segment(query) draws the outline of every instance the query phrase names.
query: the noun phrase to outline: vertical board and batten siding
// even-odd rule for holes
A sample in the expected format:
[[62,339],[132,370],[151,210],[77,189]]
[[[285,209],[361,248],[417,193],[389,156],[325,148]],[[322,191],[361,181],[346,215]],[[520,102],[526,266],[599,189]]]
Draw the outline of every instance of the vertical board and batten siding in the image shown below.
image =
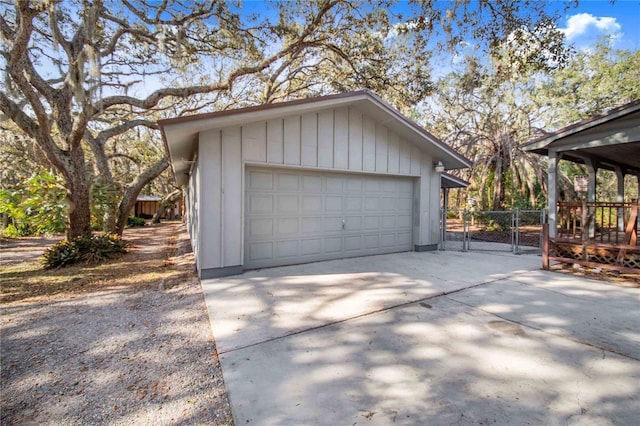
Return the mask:
[[[415,220],[421,223],[432,215],[427,205],[438,199],[432,194],[431,181],[432,172],[431,159],[416,146],[401,138],[387,127],[352,107],[342,107],[309,113],[208,131],[200,132],[198,157],[200,190],[199,219],[197,223],[200,228],[199,258],[200,269],[228,267],[243,264],[243,213],[244,164],[295,166],[320,170],[353,171],[396,175],[420,178],[416,188],[416,204],[414,211]],[[420,225],[414,229],[414,244],[431,241],[427,231]]]
[[[189,182],[184,191],[186,195],[185,204],[185,218],[186,224],[190,237],[192,248],[196,261],[198,261],[200,252],[198,243],[199,243],[198,207],[199,193],[199,180],[198,165],[196,161],[190,172]],[[201,266],[197,265],[198,269]]]
[[197,165],[198,169],[198,189],[199,199],[197,209],[199,232],[197,261],[199,270],[219,267],[223,262],[221,255],[222,237],[221,228],[223,220],[222,202],[223,186],[222,178],[223,172],[221,131],[210,131],[199,134],[199,139]]
[[241,161],[253,163],[278,164],[326,169],[394,174],[417,177],[421,175],[422,154],[419,148],[414,146],[390,130],[354,108],[337,108],[262,122],[252,123],[223,130],[223,142],[227,139],[224,133],[234,129],[241,133]]

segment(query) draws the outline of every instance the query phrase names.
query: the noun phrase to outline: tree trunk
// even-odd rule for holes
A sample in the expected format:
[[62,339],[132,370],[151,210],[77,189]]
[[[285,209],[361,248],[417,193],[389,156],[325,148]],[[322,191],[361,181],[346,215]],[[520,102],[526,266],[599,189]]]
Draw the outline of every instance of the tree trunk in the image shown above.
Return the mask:
[[118,235],[122,236],[125,227],[129,216],[131,211],[135,205],[136,200],[139,193],[142,189],[142,187],[135,191],[130,191],[131,186],[125,192],[120,203],[118,208],[118,212],[114,230]]
[[167,157],[164,157],[142,173],[126,188],[118,208],[118,215],[114,232],[121,236],[125,228],[127,219],[136,202],[137,197],[142,189],[152,180],[161,174],[168,166],[169,162]]
[[502,162],[502,158],[498,158],[498,159],[494,176],[494,192],[493,197],[492,208],[494,211],[501,210],[502,206],[503,192],[503,179],[502,172],[503,174]]
[[67,199],[69,202],[69,213],[66,231],[66,236],[67,240],[71,240],[77,237],[84,236],[91,236],[92,232],[91,225],[91,208],[90,183],[85,168],[85,160],[82,148],[79,145],[70,150],[69,155],[66,160],[68,166],[63,170],[67,191]]
[[161,202],[157,210],[152,219],[152,223],[160,223],[160,217],[165,210],[170,206],[173,206],[182,196],[182,189],[176,189],[176,190],[164,197]]
[[91,224],[90,197],[90,187],[86,175],[83,171],[76,174],[72,181],[67,181],[67,187],[72,189],[67,191],[67,199],[70,205],[66,233],[67,241],[82,236],[88,236],[92,235]]

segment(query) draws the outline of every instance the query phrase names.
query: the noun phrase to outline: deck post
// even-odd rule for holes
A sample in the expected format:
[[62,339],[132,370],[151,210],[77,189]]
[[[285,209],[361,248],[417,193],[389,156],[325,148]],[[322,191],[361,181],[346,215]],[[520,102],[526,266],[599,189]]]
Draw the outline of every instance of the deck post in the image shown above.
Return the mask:
[[548,270],[549,268],[549,224],[544,223],[542,227],[542,260],[543,266],[542,264],[543,269]]
[[[588,175],[588,184],[587,203],[596,203],[596,180],[597,170],[598,166],[596,161],[591,159],[585,159],[585,163],[587,167]],[[588,238],[595,238],[595,221],[596,220],[592,220],[589,224],[588,233]],[[593,212],[589,211],[589,216],[593,215],[595,219],[595,208]]]
[[559,156],[556,151],[549,150],[548,155],[548,211],[549,237],[556,238],[557,222],[558,197],[557,192],[557,171]]
[[[616,165],[615,170],[617,181],[617,187],[616,202],[620,204],[624,203],[624,187],[625,189],[624,180],[624,174],[622,168]],[[624,208],[618,208],[617,211],[618,231],[624,232]]]

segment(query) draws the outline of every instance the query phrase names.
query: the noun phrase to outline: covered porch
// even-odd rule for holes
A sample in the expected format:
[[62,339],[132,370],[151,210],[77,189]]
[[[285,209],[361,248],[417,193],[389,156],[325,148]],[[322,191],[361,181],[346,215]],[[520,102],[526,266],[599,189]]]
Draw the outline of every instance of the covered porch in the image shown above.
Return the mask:
[[[523,146],[523,150],[548,156],[548,252],[551,260],[558,260],[636,273],[640,273],[640,249],[637,236],[638,224],[638,199],[640,195],[640,184],[633,195],[625,200],[625,176],[634,176],[637,182],[640,177],[640,99],[606,113],[568,126]],[[587,170],[584,200],[560,200],[558,180],[558,164],[561,159],[585,165]],[[597,200],[596,175],[599,169],[610,170],[615,176],[617,189],[615,200]]]

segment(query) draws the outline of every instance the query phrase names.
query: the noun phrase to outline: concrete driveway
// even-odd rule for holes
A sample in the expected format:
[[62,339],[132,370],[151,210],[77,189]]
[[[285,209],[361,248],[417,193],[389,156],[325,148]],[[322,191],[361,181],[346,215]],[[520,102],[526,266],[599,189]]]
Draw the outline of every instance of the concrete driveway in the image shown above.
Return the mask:
[[237,425],[310,425],[571,424],[635,424],[640,416],[640,290],[538,270],[541,262],[538,256],[515,256],[503,253],[411,252],[252,271],[240,276],[206,280],[202,283],[224,376]]

